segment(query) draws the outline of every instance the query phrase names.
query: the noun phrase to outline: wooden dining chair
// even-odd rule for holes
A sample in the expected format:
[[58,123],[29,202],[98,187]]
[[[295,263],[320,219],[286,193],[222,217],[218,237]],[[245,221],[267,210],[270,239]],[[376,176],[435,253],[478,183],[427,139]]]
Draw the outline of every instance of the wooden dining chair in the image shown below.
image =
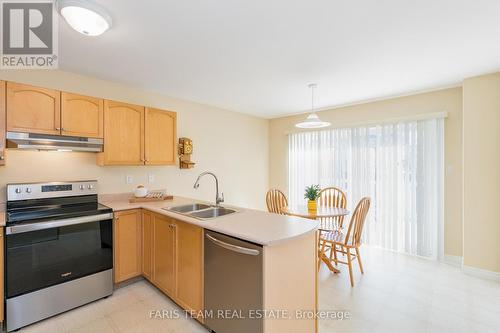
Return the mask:
[[271,189],[267,192],[266,197],[266,202],[268,210],[268,211],[272,213],[283,214],[282,208],[288,206],[288,201],[284,193],[277,189]]
[[[366,217],[371,203],[370,198],[364,196],[360,201],[356,207],[349,223],[347,230],[345,233],[341,230],[329,231],[322,231],[320,234],[320,256],[326,256],[327,249],[330,249],[330,254],[329,259],[336,265],[340,263],[348,265],[351,285],[354,286],[352,266],[352,260],[357,259],[361,273],[364,274],[360,253],[359,249],[361,245],[361,240],[362,232]],[[337,258],[337,252],[345,254],[347,258],[347,262],[341,261]],[[355,253],[351,253],[352,249],[354,249]]]
[[[330,187],[321,190],[317,202],[318,206],[323,207],[327,207],[346,208],[347,202],[346,194],[340,189],[335,187]],[[328,231],[341,229],[343,225],[344,216],[336,216],[338,217],[333,217],[317,219],[320,221],[320,230],[328,230]]]

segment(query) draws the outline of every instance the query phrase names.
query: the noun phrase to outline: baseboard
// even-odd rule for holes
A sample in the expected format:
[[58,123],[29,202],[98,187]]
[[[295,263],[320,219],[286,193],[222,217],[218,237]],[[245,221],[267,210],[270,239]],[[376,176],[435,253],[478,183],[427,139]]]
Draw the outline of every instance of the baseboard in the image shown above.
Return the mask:
[[463,257],[460,256],[448,255],[445,254],[443,260],[444,263],[461,268],[463,264]]
[[474,267],[468,266],[463,265],[462,269],[464,273],[474,276],[499,282],[500,282],[500,272],[496,272],[482,269]]

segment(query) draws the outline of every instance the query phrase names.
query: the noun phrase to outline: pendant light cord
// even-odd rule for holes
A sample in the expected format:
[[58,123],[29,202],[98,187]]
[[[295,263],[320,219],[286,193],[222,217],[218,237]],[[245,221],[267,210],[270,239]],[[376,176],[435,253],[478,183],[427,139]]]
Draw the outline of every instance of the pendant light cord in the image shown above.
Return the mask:
[[312,95],[311,102],[311,112],[314,113],[314,93],[315,85],[311,85],[311,97]]
[[316,87],[317,89],[317,85],[316,83],[312,83],[307,86],[311,89],[311,113],[314,113],[314,99],[315,95],[314,95]]

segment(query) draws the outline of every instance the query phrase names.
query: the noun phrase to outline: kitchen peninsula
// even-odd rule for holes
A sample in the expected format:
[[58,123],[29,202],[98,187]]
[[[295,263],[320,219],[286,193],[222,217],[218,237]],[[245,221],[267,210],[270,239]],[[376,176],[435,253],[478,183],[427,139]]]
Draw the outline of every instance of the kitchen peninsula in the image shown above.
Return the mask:
[[[171,208],[201,202],[188,198],[176,197],[171,201],[130,203],[127,201],[131,194],[118,195],[100,195],[99,202],[112,208],[115,214],[114,232],[115,256],[115,284],[141,275],[152,283],[184,309],[193,313],[200,313],[207,309],[207,298],[211,296],[207,291],[207,259],[203,244],[209,242],[210,235],[206,232],[214,232],[221,237],[239,242],[249,242],[257,248],[262,248],[262,287],[262,309],[247,309],[267,312],[268,317],[262,318],[263,332],[301,332],[308,333],[317,331],[314,316],[303,320],[305,310],[311,314],[317,309],[316,260],[316,234],[317,222],[254,210],[234,207],[236,213],[211,219],[202,220],[174,212]],[[238,276],[236,270],[243,269],[246,275],[250,274],[243,261],[234,263],[231,268],[234,276]],[[255,288],[250,281],[240,281],[239,290]],[[277,312],[286,314],[286,320],[275,318]],[[203,323],[210,318],[197,318]],[[239,254],[240,260],[245,260],[243,254]],[[225,310],[243,310],[225,308]]]

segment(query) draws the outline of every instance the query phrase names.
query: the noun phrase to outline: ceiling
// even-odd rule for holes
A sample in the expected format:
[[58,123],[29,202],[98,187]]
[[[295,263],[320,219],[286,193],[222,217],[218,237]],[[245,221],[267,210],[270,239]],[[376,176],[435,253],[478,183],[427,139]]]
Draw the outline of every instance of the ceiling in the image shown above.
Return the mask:
[[215,0],[174,1],[170,0],[93,0],[107,8],[113,19],[113,28],[100,37],[86,37],[73,30],[61,19],[60,25],[59,60],[61,69],[128,84],[170,96],[268,118],[307,111],[310,106],[310,94],[307,83],[318,82],[316,105],[321,108],[459,84],[463,78],[500,70],[500,1],[495,0]]

